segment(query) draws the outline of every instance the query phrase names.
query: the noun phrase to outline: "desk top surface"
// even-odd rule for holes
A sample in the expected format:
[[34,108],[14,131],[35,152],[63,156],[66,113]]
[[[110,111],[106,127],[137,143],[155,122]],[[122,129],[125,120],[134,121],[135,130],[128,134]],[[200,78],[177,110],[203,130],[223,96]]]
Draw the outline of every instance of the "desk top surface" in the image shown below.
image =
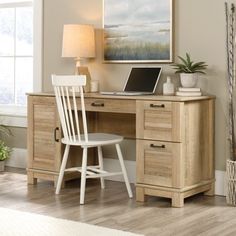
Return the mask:
[[[172,96],[155,95],[135,96],[130,96],[110,95],[103,95],[99,93],[85,93],[85,98],[107,99],[111,99],[134,100],[148,100],[155,101],[153,100],[160,101],[173,101],[180,102],[191,101],[204,100],[211,99],[215,99],[215,96],[210,95],[206,95],[194,97],[190,97]],[[27,93],[27,95],[32,96],[46,96],[53,97],[55,93],[51,92],[42,92],[40,93]]]

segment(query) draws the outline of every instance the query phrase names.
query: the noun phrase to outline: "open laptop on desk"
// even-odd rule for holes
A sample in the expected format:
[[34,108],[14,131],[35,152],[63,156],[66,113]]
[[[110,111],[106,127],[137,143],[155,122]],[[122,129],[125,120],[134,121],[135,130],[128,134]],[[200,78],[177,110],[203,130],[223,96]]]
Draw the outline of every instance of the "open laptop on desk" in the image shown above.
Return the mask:
[[130,73],[126,81],[123,91],[112,91],[108,92],[106,91],[102,91],[99,93],[106,95],[121,95],[128,96],[145,95],[149,95],[154,94],[157,85],[161,74],[162,68],[160,67],[136,67],[132,68]]

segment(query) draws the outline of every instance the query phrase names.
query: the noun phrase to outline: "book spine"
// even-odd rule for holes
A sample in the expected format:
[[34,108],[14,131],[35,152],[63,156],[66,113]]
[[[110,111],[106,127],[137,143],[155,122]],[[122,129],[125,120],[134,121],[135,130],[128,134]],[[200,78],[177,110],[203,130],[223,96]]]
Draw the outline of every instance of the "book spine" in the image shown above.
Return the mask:
[[176,92],[176,95],[179,96],[191,96],[189,97],[194,96],[200,96],[203,94],[200,92]]

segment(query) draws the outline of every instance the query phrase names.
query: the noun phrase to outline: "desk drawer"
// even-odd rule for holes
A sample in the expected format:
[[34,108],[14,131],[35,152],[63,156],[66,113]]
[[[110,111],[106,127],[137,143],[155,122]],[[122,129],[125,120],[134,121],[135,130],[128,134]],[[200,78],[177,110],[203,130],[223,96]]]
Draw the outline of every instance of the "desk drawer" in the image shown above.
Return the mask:
[[173,102],[151,101],[137,101],[137,110],[136,114],[137,118],[136,125],[137,134],[137,138],[142,139],[147,139],[168,141],[179,142],[181,141],[181,132],[182,128],[181,126],[182,122],[180,116],[183,112],[180,110],[183,108],[183,104],[178,102]]
[[153,141],[137,140],[137,183],[147,184],[152,185],[156,185],[168,187],[176,187],[176,188],[180,187],[182,178],[179,175],[184,173],[180,171],[181,165],[181,153],[182,145],[181,143],[177,143],[161,142]]
[[99,99],[89,98],[85,98],[85,105],[86,111],[93,111],[104,112],[123,113],[128,113],[135,114],[136,110],[136,102],[135,100],[121,99],[111,99],[113,100],[105,99]]

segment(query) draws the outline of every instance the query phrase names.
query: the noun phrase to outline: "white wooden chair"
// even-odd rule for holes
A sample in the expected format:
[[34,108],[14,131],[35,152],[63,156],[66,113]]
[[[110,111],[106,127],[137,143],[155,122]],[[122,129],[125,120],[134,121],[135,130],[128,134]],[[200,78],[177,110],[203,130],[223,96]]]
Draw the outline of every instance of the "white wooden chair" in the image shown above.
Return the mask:
[[[100,178],[101,184],[101,189],[105,188],[104,177],[119,175],[123,175],[128,193],[129,197],[133,198],[132,192],[125,167],[121,150],[119,145],[122,141],[123,137],[117,135],[101,133],[88,133],[87,128],[86,114],[84,100],[83,88],[86,84],[86,77],[81,75],[79,76],[62,76],[52,75],[52,85],[53,85],[56,97],[56,101],[60,119],[64,137],[60,141],[66,145],[63,157],[56,189],[56,194],[59,194],[61,187],[64,174],[65,171],[77,171],[81,172],[80,200],[80,204],[84,204],[86,179],[91,178]],[[121,167],[122,172],[108,172],[103,169],[103,161],[102,146],[111,145],[111,144],[115,145],[118,157]],[[66,168],[69,151],[71,145],[79,146],[83,149],[82,160],[82,166],[80,167]],[[98,151],[98,165],[94,166],[87,166],[87,157],[88,149],[93,147],[97,147]],[[83,128],[80,127],[78,112],[77,112],[80,100],[82,116],[82,120]]]

